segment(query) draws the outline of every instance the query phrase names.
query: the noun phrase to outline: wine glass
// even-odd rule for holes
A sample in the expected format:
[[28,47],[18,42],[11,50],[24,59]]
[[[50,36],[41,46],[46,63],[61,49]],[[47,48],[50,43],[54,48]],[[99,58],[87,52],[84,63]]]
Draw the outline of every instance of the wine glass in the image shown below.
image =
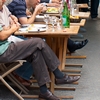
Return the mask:
[[57,30],[61,30],[62,29],[61,22],[61,21],[58,17],[56,21],[57,21]]
[[60,15],[60,21],[62,19],[62,15],[63,9],[63,3],[61,3],[58,10]]
[[47,14],[44,14],[44,21],[46,24],[46,31],[48,29],[49,17],[51,17]]
[[55,16],[51,16],[50,18],[50,22],[52,25],[52,30],[54,33],[55,29],[54,27],[57,22],[57,17]]

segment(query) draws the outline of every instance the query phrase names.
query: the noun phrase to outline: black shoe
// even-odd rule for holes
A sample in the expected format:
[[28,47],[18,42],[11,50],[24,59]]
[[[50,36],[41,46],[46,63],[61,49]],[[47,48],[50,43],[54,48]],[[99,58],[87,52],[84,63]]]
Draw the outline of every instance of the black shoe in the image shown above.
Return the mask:
[[80,76],[69,76],[65,74],[63,78],[61,79],[56,79],[55,82],[56,86],[58,84],[68,84],[78,81],[80,78]]
[[88,42],[88,40],[86,39],[83,41],[75,41],[73,44],[72,48],[69,48],[70,53],[75,52],[75,50],[77,50],[83,48]]
[[43,94],[41,92],[39,95],[39,99],[52,100],[60,100],[58,97],[53,94],[48,90],[47,92]]

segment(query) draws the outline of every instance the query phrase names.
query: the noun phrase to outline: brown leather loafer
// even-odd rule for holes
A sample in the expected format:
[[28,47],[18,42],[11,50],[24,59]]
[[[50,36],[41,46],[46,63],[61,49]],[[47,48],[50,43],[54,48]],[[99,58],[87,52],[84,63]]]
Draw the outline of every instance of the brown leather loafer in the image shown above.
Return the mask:
[[29,86],[28,87],[32,84],[30,82],[22,78],[15,73],[14,72],[12,73],[15,78],[21,83],[25,86]]
[[67,84],[75,82],[79,80],[80,78],[80,76],[69,76],[65,74],[63,78],[61,79],[57,79],[55,80],[55,84]]
[[52,100],[60,100],[60,99],[49,91],[47,91],[47,92],[43,94],[41,92],[39,95],[39,99]]

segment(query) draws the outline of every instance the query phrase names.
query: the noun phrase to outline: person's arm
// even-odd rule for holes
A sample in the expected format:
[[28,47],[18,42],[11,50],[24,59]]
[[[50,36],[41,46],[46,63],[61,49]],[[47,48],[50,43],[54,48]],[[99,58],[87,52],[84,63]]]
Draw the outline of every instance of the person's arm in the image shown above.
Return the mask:
[[32,15],[32,12],[28,9],[26,9],[26,13],[27,17],[28,15]]
[[19,25],[15,24],[12,24],[8,30],[2,30],[0,33],[0,40],[3,41],[5,40],[16,31],[19,29]]
[[26,17],[22,17],[18,18],[20,23],[23,24],[30,24],[34,22],[36,15],[40,13],[42,11],[43,7],[43,6],[44,5],[40,4],[38,5],[37,5],[33,13],[29,19],[28,19],[26,15]]
[[10,15],[11,20],[10,23],[10,24],[14,23],[20,25],[18,21],[18,18],[16,16],[12,15]]
[[16,16],[12,15],[10,15],[11,19],[15,22],[18,22],[18,18]]

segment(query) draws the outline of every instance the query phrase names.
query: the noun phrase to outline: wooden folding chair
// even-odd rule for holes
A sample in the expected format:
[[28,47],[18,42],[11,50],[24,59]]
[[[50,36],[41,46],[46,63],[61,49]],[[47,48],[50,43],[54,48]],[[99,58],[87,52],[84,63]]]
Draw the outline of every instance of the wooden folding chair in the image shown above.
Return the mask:
[[4,78],[7,76],[10,80],[11,81],[20,89],[23,93],[28,94],[28,89],[23,86],[20,82],[15,79],[11,73],[13,71],[20,67],[23,63],[24,62],[26,61],[23,60],[20,60],[13,62],[8,66],[5,65],[5,63],[0,63],[0,71],[1,69],[0,75],[0,79],[5,86],[13,93],[21,100],[25,100],[21,97],[21,95],[16,92],[8,83]]

